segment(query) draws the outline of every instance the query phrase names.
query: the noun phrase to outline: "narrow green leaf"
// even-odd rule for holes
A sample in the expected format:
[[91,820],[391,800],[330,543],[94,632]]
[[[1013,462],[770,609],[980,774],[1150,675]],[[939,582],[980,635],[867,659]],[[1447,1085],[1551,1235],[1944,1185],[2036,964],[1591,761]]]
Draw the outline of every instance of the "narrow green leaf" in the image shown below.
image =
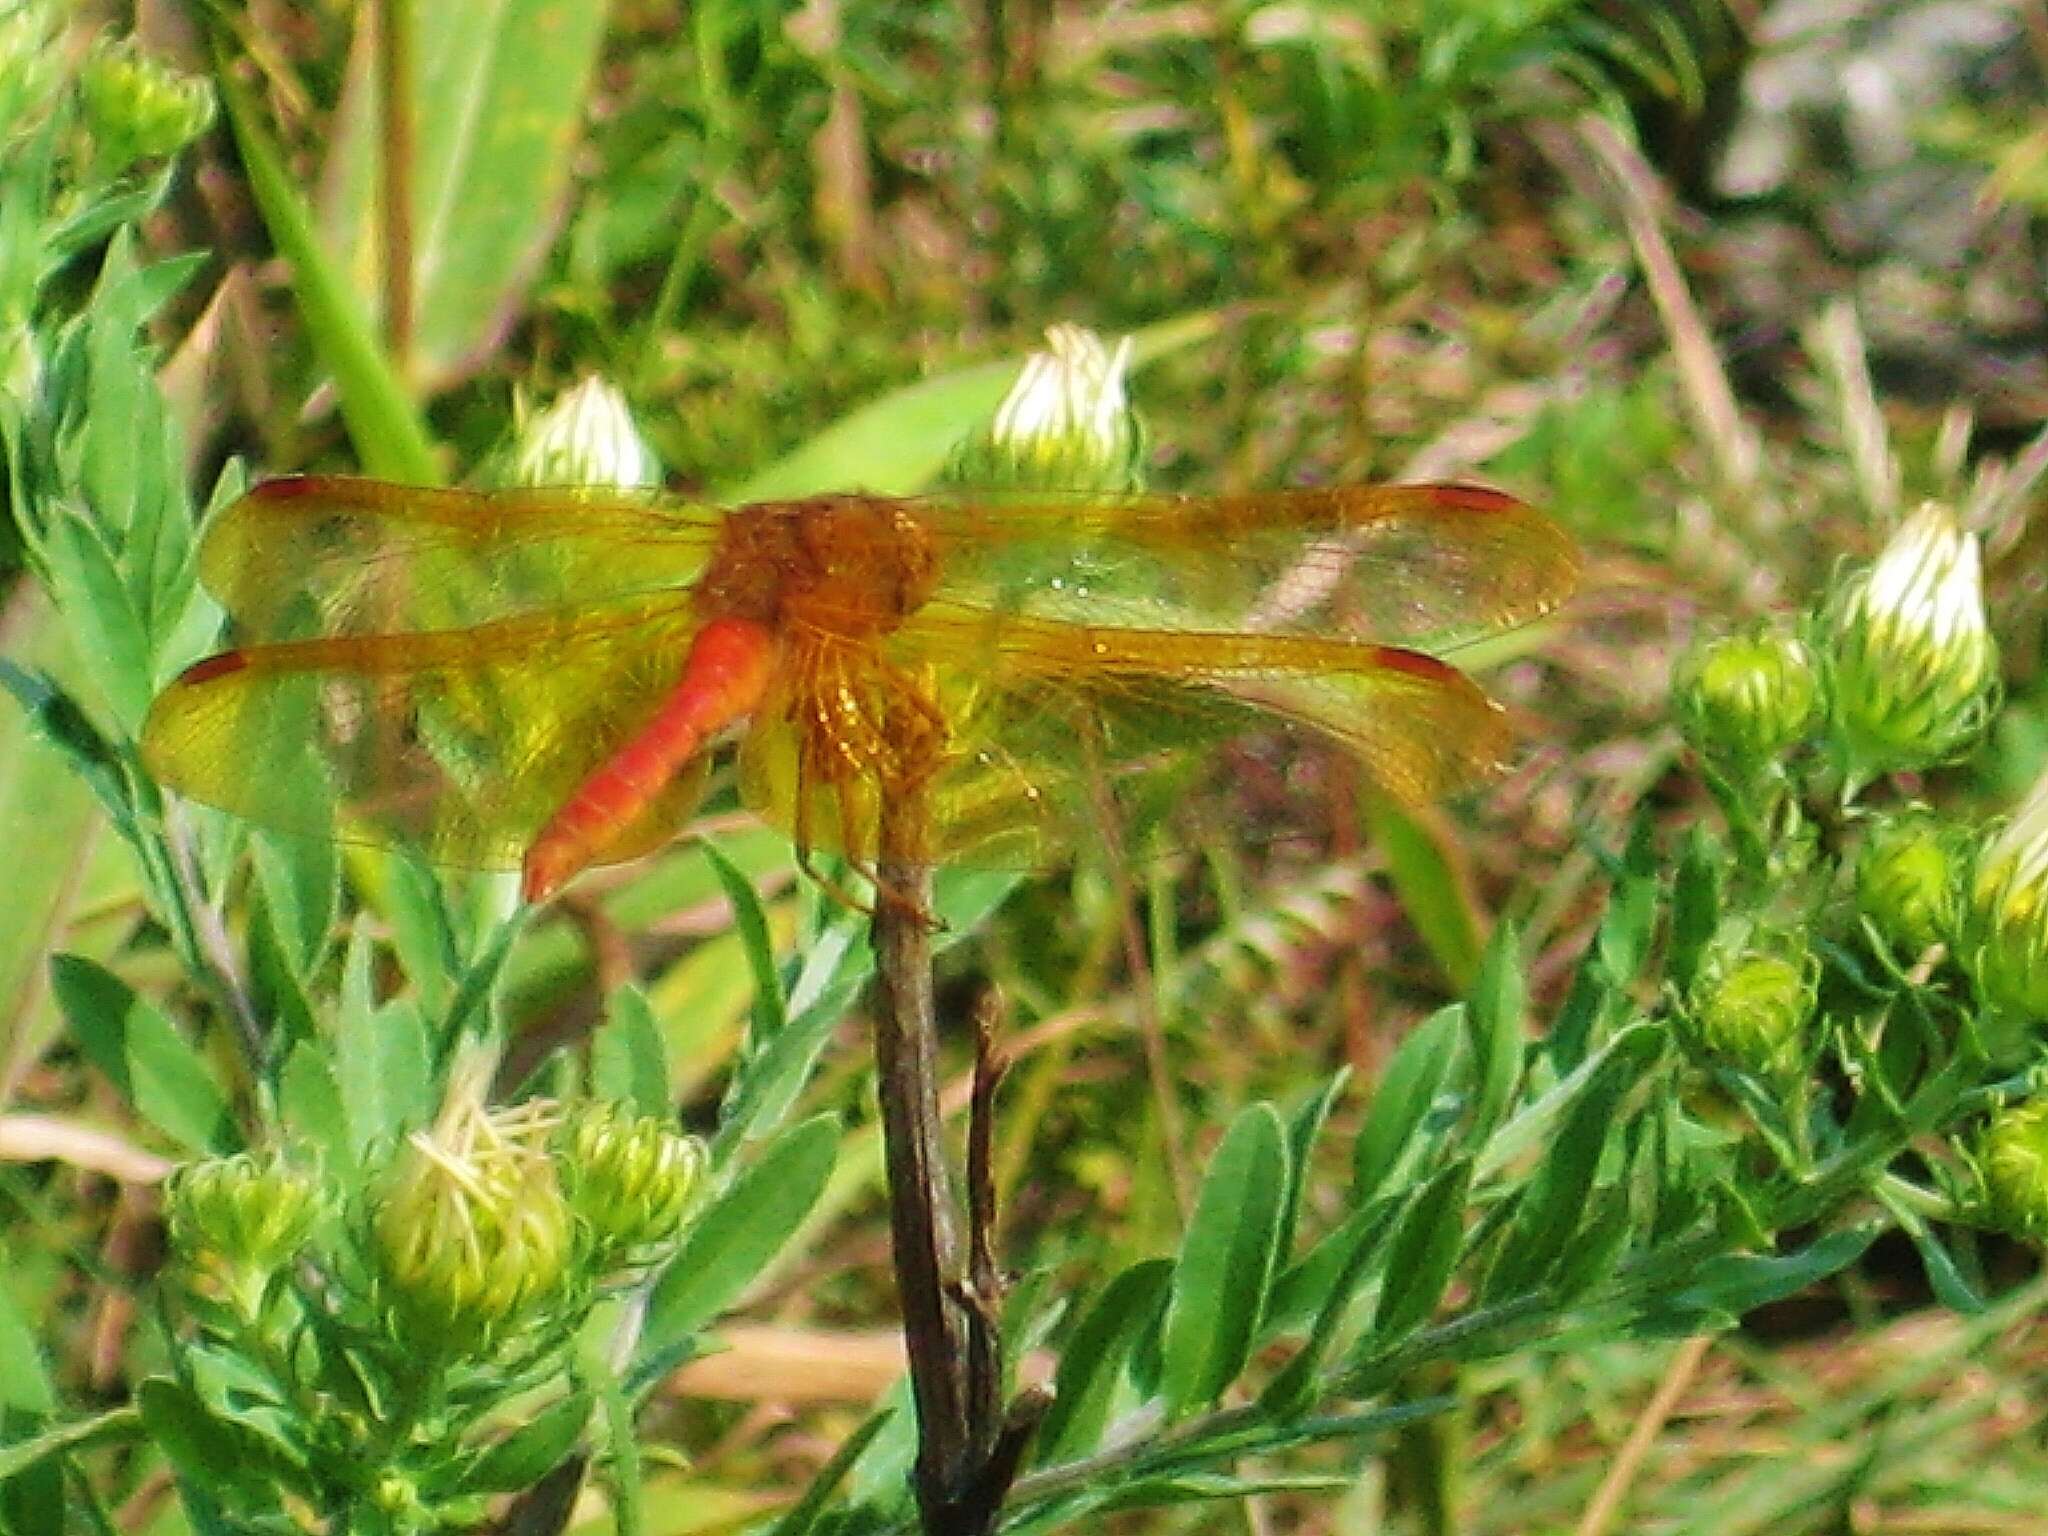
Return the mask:
[[766,912],[752,881],[708,839],[700,844],[734,911],[735,923],[742,939],[755,983],[753,1022],[747,1046],[749,1054],[759,1051],[788,1025],[787,1007],[774,957]]
[[214,1082],[207,1064],[164,1015],[98,963],[77,955],[59,954],[52,959],[52,988],[83,1053],[105,1074],[137,1112],[189,1152],[200,1154],[229,1150],[235,1143],[235,1133],[226,1098]]
[[1668,1046],[1668,1032],[1662,1024],[1643,1020],[1617,1038],[1564,1111],[1547,1153],[1507,1234],[1501,1256],[1486,1279],[1485,1298],[1490,1301],[1520,1295],[1542,1284],[1565,1254],[1580,1228],[1605,1151],[1621,1132],[1620,1110],[1624,1101]]
[[1702,1264],[1691,1285],[1675,1297],[1670,1311],[1675,1322],[1689,1315],[1702,1319],[1734,1320],[1757,1308],[1786,1298],[1842,1270],[1859,1259],[1889,1224],[1873,1220],[1826,1234],[1803,1248],[1785,1255],[1724,1255]]
[[1690,829],[1681,856],[1673,888],[1670,938],[1666,963],[1666,977],[1681,993],[1691,986],[1701,960],[1720,921],[1720,877],[1728,857],[1705,827],[1696,825]]
[[251,1501],[264,1495],[267,1452],[257,1438],[217,1418],[182,1384],[166,1376],[145,1379],[137,1393],[137,1406],[150,1441],[169,1458],[182,1476],[200,1487],[238,1501]]
[[1400,903],[1447,982],[1455,992],[1465,993],[1474,985],[1482,953],[1481,919],[1449,843],[1447,824],[1438,819],[1415,816],[1384,795],[1369,792],[1364,803],[1369,834],[1386,859],[1387,873]]
[[1933,1231],[1921,1213],[1894,1191],[1880,1184],[1875,1193],[1914,1245],[1935,1295],[1943,1305],[1964,1316],[1974,1316],[1985,1311],[1988,1305],[1980,1292],[1967,1279],[1939,1235]]
[[1115,1408],[1117,1390],[1133,1350],[1161,1315],[1175,1268],[1166,1258],[1139,1262],[1115,1277],[1080,1319],[1060,1356],[1055,1377],[1055,1397],[1037,1436],[1037,1459],[1043,1466],[1076,1459],[1094,1452]]
[[1610,982],[1617,987],[1628,987],[1642,971],[1655,928],[1660,902],[1660,883],[1653,875],[1631,874],[1619,879],[1610,894],[1608,905],[1596,937],[1596,949]]
[[895,1409],[886,1407],[870,1415],[852,1434],[842,1441],[829,1460],[818,1472],[799,1499],[767,1532],[765,1536],[810,1536],[839,1484],[877,1435],[894,1417]]
[[1288,1122],[1288,1174],[1275,1247],[1278,1263],[1283,1263],[1292,1255],[1303,1192],[1316,1143],[1336,1101],[1351,1076],[1347,1066],[1334,1074],[1301,1104]]
[[665,1047],[659,1027],[644,992],[629,983],[612,994],[607,1020],[596,1032],[592,1041],[593,1092],[601,1099],[632,1104],[640,1113],[667,1117],[672,1109]]
[[101,530],[71,508],[58,508],[48,522],[40,546],[44,572],[59,611],[76,634],[79,659],[110,712],[129,736],[138,733],[153,692],[152,650],[144,622],[122,578],[116,559]]
[[1445,1090],[1467,1011],[1459,1004],[1439,1010],[1407,1036],[1386,1066],[1372,1094],[1369,1111],[1353,1150],[1354,1182],[1349,1202],[1360,1209],[1381,1189],[1397,1167],[1437,1097]]
[[301,985],[307,983],[324,955],[340,903],[340,866],[335,844],[318,837],[262,836],[251,839],[252,864],[281,951]]
[[[557,227],[608,10],[600,0],[496,0],[490,5],[414,5],[414,183],[415,377],[439,389],[479,365],[516,316]],[[370,49],[358,48],[334,143],[324,170],[322,220],[327,241],[360,292],[376,292],[381,264],[376,187],[378,93]]]
[[439,484],[440,470],[423,421],[378,344],[363,305],[321,248],[297,189],[229,65],[223,62],[214,77],[258,207],[274,244],[289,264],[295,293],[315,349],[334,378],[341,413],[358,456],[367,471],[383,477],[421,485]]
[[1471,1050],[1476,1067],[1476,1091],[1472,1128],[1481,1136],[1490,1133],[1507,1109],[1519,1077],[1524,1053],[1527,994],[1519,954],[1519,936],[1512,922],[1498,924],[1485,952],[1467,1011]]
[[[8,1286],[0,1282],[0,1408],[41,1416],[55,1411],[56,1399],[35,1334]],[[0,1257],[5,1257],[5,1250],[0,1248]],[[1,1481],[8,1473],[0,1472]]]
[[1380,1207],[1361,1210],[1341,1231],[1342,1244],[1334,1246],[1331,1257],[1338,1261],[1321,1298],[1308,1340],[1261,1394],[1260,1402],[1283,1417],[1305,1412],[1313,1401],[1317,1379],[1352,1302],[1373,1267],[1381,1241],[1398,1207],[1389,1201]]
[[427,1027],[416,1002],[400,997],[370,1010],[359,1027],[338,1037],[334,1054],[339,1091],[356,1152],[397,1138],[425,1123],[433,1111],[433,1083]]
[[328,1169],[339,1172],[355,1166],[355,1149],[329,1045],[320,1037],[302,1038],[291,1048],[279,1077],[279,1117],[290,1136],[317,1150]]
[[572,1451],[590,1419],[594,1399],[588,1392],[576,1391],[561,1397],[486,1449],[458,1480],[457,1491],[468,1494],[521,1491],[540,1480]]
[[1256,1338],[1272,1276],[1288,1173],[1285,1126],[1273,1106],[1260,1102],[1238,1114],[1210,1162],[1178,1257],[1162,1339],[1163,1363],[1162,1392],[1169,1415],[1216,1402],[1246,1364]]
[[29,1438],[0,1447],[0,1483],[4,1483],[48,1458],[79,1450],[102,1439],[132,1435],[141,1429],[140,1413],[131,1406],[107,1411],[93,1417],[57,1425]]
[[777,1137],[692,1223],[677,1254],[655,1288],[649,1305],[646,1348],[655,1348],[704,1326],[735,1300],[797,1230],[822,1191],[837,1160],[840,1132],[836,1116],[826,1113],[796,1125]]
[[1452,1278],[1464,1242],[1464,1217],[1472,1172],[1471,1159],[1460,1158],[1440,1170],[1417,1194],[1399,1220],[1389,1243],[1384,1280],[1367,1342],[1382,1349],[1427,1321],[1439,1304]]

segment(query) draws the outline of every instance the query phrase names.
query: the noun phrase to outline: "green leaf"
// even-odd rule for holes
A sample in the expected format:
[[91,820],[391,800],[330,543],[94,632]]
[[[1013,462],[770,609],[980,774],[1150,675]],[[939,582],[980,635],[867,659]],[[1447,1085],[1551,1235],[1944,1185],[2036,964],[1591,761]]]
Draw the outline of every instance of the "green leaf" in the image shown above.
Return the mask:
[[395,1139],[424,1124],[433,1112],[433,1082],[427,1026],[415,1001],[400,997],[343,1021],[335,1044],[334,1057],[340,1098],[356,1153]]
[[[413,4],[407,8],[414,27],[413,249],[415,379],[437,390],[475,368],[509,327],[539,270],[569,192],[570,167],[604,30],[607,7],[601,0],[494,0],[488,5]],[[375,128],[381,108],[371,49],[359,46],[324,175],[323,222],[327,245],[360,293],[378,293],[382,268],[376,180],[380,150]],[[361,11],[366,30],[373,13]]]
[[613,993],[606,1023],[595,1032],[591,1046],[593,1091],[599,1099],[631,1104],[642,1114],[668,1117],[672,1112],[666,1052],[660,1029],[644,992],[629,983]]
[[322,837],[260,836],[251,840],[252,866],[281,952],[301,986],[307,983],[326,952],[330,932],[338,914],[341,890],[339,861],[335,845]]
[[1459,994],[1473,986],[1482,954],[1481,919],[1451,847],[1447,825],[1439,818],[1415,816],[1381,793],[1367,794],[1364,805],[1369,834],[1386,859],[1387,873],[1400,903],[1447,982]]
[[200,1154],[230,1150],[235,1143],[235,1130],[225,1096],[215,1084],[205,1061],[160,1012],[97,962],[69,953],[52,958],[52,988],[83,1053],[116,1087],[137,1112],[189,1152]]
[[4,1483],[48,1458],[81,1449],[100,1440],[135,1433],[141,1426],[140,1414],[131,1406],[107,1411],[93,1417],[60,1424],[32,1437],[0,1447],[0,1483]]
[[45,574],[58,609],[76,636],[76,650],[97,691],[122,729],[131,736],[138,733],[153,692],[152,650],[144,623],[125,584],[114,553],[101,530],[71,507],[58,507],[49,519],[39,546]]
[[1485,1300],[1492,1301],[1520,1295],[1540,1285],[1567,1253],[1584,1217],[1604,1153],[1623,1128],[1620,1113],[1623,1102],[1666,1049],[1669,1033],[1661,1023],[1643,1021],[1616,1037],[1564,1110],[1541,1167],[1526,1187],[1527,1193],[1504,1240],[1502,1252],[1486,1281]]
[[[1283,1418],[1303,1412],[1313,1403],[1317,1379],[1351,1303],[1372,1270],[1382,1237],[1400,1207],[1391,1200],[1360,1210],[1333,1236],[1326,1256],[1315,1277],[1328,1273],[1308,1340],[1261,1394],[1261,1403]],[[1306,1294],[1294,1306],[1307,1300]]]
[[1163,1367],[1161,1390],[1170,1416],[1216,1402],[1249,1360],[1273,1274],[1288,1171],[1285,1127],[1274,1107],[1260,1102],[1238,1114],[1210,1162],[1178,1257],[1162,1339]]
[[789,1016],[780,976],[776,965],[766,912],[751,880],[708,838],[700,844],[732,907],[755,984],[752,1018],[745,1054],[755,1055],[787,1027]]
[[1048,1464],[1077,1459],[1094,1451],[1114,1409],[1117,1390],[1133,1350],[1159,1317],[1174,1275],[1174,1264],[1165,1258],[1139,1262],[1115,1277],[1080,1319],[1060,1356],[1055,1376],[1055,1397],[1037,1436],[1038,1462]]
[[275,1496],[266,1474],[271,1471],[269,1450],[260,1439],[215,1416],[184,1386],[171,1378],[159,1376],[145,1380],[137,1393],[137,1405],[150,1441],[173,1462],[183,1478],[212,1493],[246,1505]]
[[[294,291],[314,347],[333,376],[341,414],[359,459],[368,473],[422,486],[440,483],[440,472],[425,425],[377,342],[362,304],[318,243],[298,190],[226,61],[215,70],[215,80],[259,210],[273,242],[290,267]],[[464,11],[463,7],[431,8]]]
[[1704,827],[1696,825],[1690,829],[1681,856],[1672,896],[1670,940],[1666,960],[1666,974],[1670,983],[1682,993],[1690,987],[1720,920],[1720,877],[1727,860],[1726,853]]
[[1440,1302],[1452,1278],[1464,1242],[1464,1216],[1472,1174],[1471,1158],[1460,1158],[1443,1168],[1418,1192],[1397,1223],[1389,1244],[1384,1279],[1367,1343],[1383,1349],[1428,1320]]
[[1512,922],[1498,924],[1482,960],[1467,1012],[1471,1049],[1476,1068],[1476,1093],[1472,1123],[1476,1135],[1485,1136],[1498,1124],[1513,1096],[1524,1054],[1527,993],[1519,956],[1519,936]]
[[1302,1196],[1315,1145],[1337,1099],[1351,1076],[1347,1066],[1334,1074],[1297,1109],[1288,1124],[1288,1174],[1276,1242],[1276,1256],[1282,1263],[1292,1254],[1299,1217]]
[[1918,1252],[1934,1294],[1943,1305],[1964,1316],[1974,1316],[1987,1310],[1987,1302],[1965,1276],[1939,1235],[1933,1231],[1921,1213],[1894,1191],[1879,1183],[1875,1192]]
[[[40,1416],[55,1411],[56,1398],[32,1327],[17,1305],[13,1292],[0,1282],[0,1407]],[[0,1481],[10,1474],[0,1470]]]
[[1889,1224],[1874,1220],[1829,1233],[1804,1247],[1786,1255],[1725,1255],[1707,1260],[1696,1272],[1692,1283],[1652,1313],[1652,1322],[1681,1331],[1699,1331],[1715,1323],[1735,1320],[1760,1307],[1791,1296],[1855,1263]]
[[840,1134],[837,1116],[823,1113],[784,1132],[692,1221],[681,1247],[654,1290],[649,1307],[645,1348],[656,1348],[702,1327],[733,1302],[795,1233],[821,1193],[837,1159]]
[[1618,880],[1613,889],[1596,938],[1596,949],[1609,981],[1618,988],[1628,987],[1641,972],[1654,934],[1660,899],[1660,882],[1651,875],[1629,874]]
[[316,1036],[299,1040],[289,1051],[279,1078],[279,1116],[288,1134],[317,1150],[327,1168],[338,1172],[356,1166],[355,1148],[328,1042]]
[[893,1407],[886,1407],[870,1415],[852,1434],[842,1441],[829,1460],[818,1472],[797,1502],[767,1531],[766,1536],[807,1536],[816,1526],[834,1491],[879,1432],[896,1416]]
[[1444,1091],[1457,1050],[1466,1010],[1461,1004],[1439,1010],[1407,1036],[1388,1063],[1372,1095],[1367,1117],[1354,1146],[1354,1177],[1350,1200],[1354,1208],[1362,1208],[1392,1176],[1436,1099]]
[[521,1491],[535,1483],[571,1453],[589,1420],[594,1402],[590,1393],[579,1391],[566,1394],[486,1449],[457,1481],[457,1492],[468,1494]]

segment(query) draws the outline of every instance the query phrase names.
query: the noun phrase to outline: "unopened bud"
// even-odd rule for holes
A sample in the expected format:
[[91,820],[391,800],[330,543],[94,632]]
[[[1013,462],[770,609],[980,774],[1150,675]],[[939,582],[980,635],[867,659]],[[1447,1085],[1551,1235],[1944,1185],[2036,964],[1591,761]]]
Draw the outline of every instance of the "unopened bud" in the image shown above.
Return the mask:
[[1093,331],[1064,323],[1047,329],[1046,350],[1030,354],[1018,379],[987,426],[970,436],[955,451],[947,477],[957,484],[995,489],[1128,491],[1137,488],[1141,478],[1144,438],[1141,424],[1128,402],[1124,384],[1132,349],[1128,336],[1110,350]]
[[87,119],[105,164],[119,171],[139,160],[170,156],[204,131],[212,119],[213,105],[207,82],[166,67],[126,40],[95,46],[80,72],[80,91]]
[[588,1107],[571,1122],[562,1152],[563,1174],[571,1209],[583,1224],[599,1269],[670,1238],[677,1230],[705,1166],[703,1145],[654,1117],[636,1117],[618,1104]]
[[273,1151],[208,1159],[178,1168],[165,1189],[165,1207],[173,1249],[200,1290],[233,1299],[245,1314],[253,1315],[264,1292],[298,1253],[324,1210],[324,1195],[318,1176],[289,1162],[281,1152]]
[[1981,846],[1975,858],[1961,924],[1960,955],[1974,982],[1981,1001],[1999,1011],[2025,1019],[2048,1019],[2048,777],[2043,777],[2010,821]]
[[1954,837],[1939,821],[1926,812],[1909,812],[1873,821],[1858,853],[1855,872],[1856,906],[1888,944],[1903,955],[1918,956],[1934,945],[1952,940],[1958,915],[1958,872]]
[[2010,1233],[2038,1241],[2048,1241],[2048,1098],[2037,1098],[1996,1111],[1987,1126],[1976,1156],[1988,1202],[1995,1219]]
[[1833,724],[1852,777],[1926,765],[1949,757],[1970,741],[1988,719],[1997,686],[1997,656],[1984,605],[1979,544],[1944,508],[1930,501],[1906,521],[1868,569],[1852,576],[1838,592],[1828,611],[1828,664]]
[[1704,1054],[1763,1076],[1783,1075],[1803,1059],[1807,1024],[1814,1011],[1818,968],[1812,956],[1790,936],[1744,944],[1710,956],[1690,991],[1684,1017],[1697,1046]]
[[640,433],[625,397],[607,381],[593,374],[547,407],[520,422],[507,483],[522,486],[583,486],[629,488],[656,486],[662,477],[659,461]]
[[537,1122],[523,1109],[490,1116],[479,1110],[409,1137],[382,1177],[371,1226],[372,1247],[388,1321],[402,1344],[444,1355],[486,1348],[522,1320],[533,1304],[557,1290],[565,1271],[573,1226]]
[[1819,685],[1807,646],[1787,633],[1768,631],[1723,637],[1697,645],[1679,665],[1674,685],[1679,718],[1687,738],[1702,755],[1741,778],[1755,775],[1805,736],[1814,719],[1819,698]]

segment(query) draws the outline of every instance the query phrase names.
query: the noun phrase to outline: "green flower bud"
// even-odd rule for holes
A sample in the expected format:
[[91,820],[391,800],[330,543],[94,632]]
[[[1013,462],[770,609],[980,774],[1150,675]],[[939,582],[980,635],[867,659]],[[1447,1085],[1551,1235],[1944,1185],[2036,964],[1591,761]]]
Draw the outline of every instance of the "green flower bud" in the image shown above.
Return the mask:
[[245,1315],[254,1315],[267,1288],[299,1252],[324,1209],[324,1192],[317,1175],[292,1165],[282,1152],[274,1150],[205,1160],[181,1166],[167,1183],[164,1198],[172,1246],[198,1290],[231,1298]]
[[535,1303],[555,1293],[563,1281],[573,1229],[552,1162],[535,1133],[540,1124],[528,1110],[512,1109],[491,1117],[479,1109],[409,1138],[378,1182],[370,1244],[388,1324],[405,1346],[446,1354],[487,1349],[523,1320]]
[[1969,742],[1989,718],[1997,684],[1997,651],[1987,625],[1978,538],[1961,530],[1947,509],[1930,502],[1908,519],[1869,568],[1851,577],[1837,593],[1827,615],[1827,656],[1834,727],[1851,775],[1855,777],[1930,764],[1950,756]]
[[1141,480],[1144,445],[1143,427],[1128,403],[1124,383],[1133,345],[1127,336],[1111,351],[1093,331],[1064,323],[1047,329],[1046,350],[1033,353],[989,424],[966,439],[956,449],[947,472],[953,483],[986,488],[1123,491],[1137,488]]
[[1680,663],[1674,683],[1679,720],[1688,740],[1705,758],[1745,778],[1760,771],[1808,733],[1819,701],[1819,685],[1809,650],[1796,637],[1765,629],[1752,634],[1722,637],[1696,645]]
[[1707,1055],[1763,1076],[1778,1076],[1794,1070],[1804,1058],[1806,1028],[1815,1008],[1818,967],[1812,955],[1790,935],[1736,946],[1710,956],[1690,990],[1684,1017],[1697,1047]]
[[2005,1013],[2028,1019],[2048,1019],[2048,777],[2039,782],[2013,818],[1982,845],[1975,858],[1961,923],[1960,956],[1984,1004]]
[[609,382],[593,374],[545,409],[520,420],[507,479],[508,484],[528,486],[599,486],[629,488],[658,485],[662,476],[659,461],[640,433],[625,397]]
[[2037,1098],[1996,1111],[1988,1124],[1979,1147],[1977,1160],[1988,1204],[2002,1227],[2015,1234],[2038,1241],[2048,1241],[2048,1098]]
[[8,5],[0,15],[0,146],[17,133],[25,132],[42,117],[56,80],[61,51],[54,46],[55,7],[33,0],[29,3]]
[[1856,906],[1888,944],[1903,955],[1916,956],[1953,937],[1959,911],[1958,872],[1952,833],[1927,812],[1910,812],[1873,821],[1868,829],[1855,863]]
[[634,1117],[625,1106],[609,1104],[590,1107],[573,1119],[566,1136],[562,1159],[570,1206],[588,1233],[597,1267],[672,1237],[700,1180],[706,1156],[698,1140],[680,1134],[656,1117]]
[[80,90],[86,117],[105,164],[119,171],[139,160],[163,157],[175,153],[205,130],[212,118],[213,102],[206,82],[168,68],[139,50],[130,40],[96,45],[81,71]]

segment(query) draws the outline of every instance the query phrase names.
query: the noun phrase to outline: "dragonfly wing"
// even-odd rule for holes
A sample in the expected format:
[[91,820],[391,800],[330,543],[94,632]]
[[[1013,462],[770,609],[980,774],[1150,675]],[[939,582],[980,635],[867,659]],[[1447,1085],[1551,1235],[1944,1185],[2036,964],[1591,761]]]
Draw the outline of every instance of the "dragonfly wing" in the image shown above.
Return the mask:
[[[572,610],[536,613],[466,629],[407,634],[351,635],[237,648],[194,665],[158,698],[145,725],[142,751],[152,774],[186,795],[281,830],[409,847],[437,862],[477,868],[515,868],[537,832],[589,774],[636,734],[674,688],[698,621],[685,594],[671,592]],[[628,857],[658,843],[692,807],[702,776],[685,774],[604,853],[605,860]]]
[[267,481],[221,512],[207,527],[200,552],[201,577],[237,621],[238,637],[250,642],[467,628],[525,612],[552,610],[650,593],[686,584],[700,571],[719,526],[717,512],[647,492],[594,488],[478,492],[416,488],[345,477],[307,476]]
[[1576,586],[1580,563],[1573,541],[1548,517],[1507,494],[1470,485],[1416,484],[1264,491],[1219,496],[1019,494],[935,496],[915,503],[942,555],[948,595],[996,610],[1074,622],[1223,630],[1339,633],[1443,653],[1476,637],[1532,621],[1560,605]]
[[[807,694],[796,668],[754,723],[741,748],[741,789],[746,803],[805,845],[870,862],[878,858],[879,794],[891,775],[915,768],[899,752],[927,709],[944,723],[944,748],[927,768],[930,821],[923,852],[935,859],[1000,868],[1034,868],[1104,836],[1106,817],[1128,836],[1175,813],[1187,782],[1207,766],[1203,749],[1262,729],[1335,744],[1358,761],[1375,784],[1403,801],[1418,803],[1472,783],[1504,762],[1509,742],[1504,713],[1454,667],[1417,652],[1376,644],[1296,635],[1214,634],[1060,624],[951,606],[918,614],[885,646],[881,686],[871,678],[836,678]],[[888,712],[909,707],[912,731],[893,725]]]
[[1258,732],[1333,744],[1356,760],[1374,785],[1404,803],[1420,804],[1471,785],[1500,769],[1511,743],[1505,715],[1474,683],[1445,662],[1398,647],[1295,635],[1185,634],[1093,628],[1007,625],[997,668],[958,668],[952,686],[958,747],[935,784],[938,856],[1006,866],[1034,864],[1079,842],[1100,841],[1109,817],[1128,839],[1179,814],[1194,776],[1216,767],[1211,747]]

